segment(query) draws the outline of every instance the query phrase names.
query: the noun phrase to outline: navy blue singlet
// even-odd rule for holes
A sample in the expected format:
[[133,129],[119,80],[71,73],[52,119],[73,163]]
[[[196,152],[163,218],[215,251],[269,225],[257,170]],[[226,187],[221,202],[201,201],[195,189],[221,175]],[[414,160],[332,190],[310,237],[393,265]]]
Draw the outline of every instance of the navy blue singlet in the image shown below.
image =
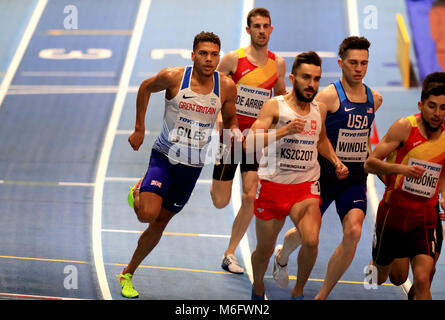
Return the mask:
[[[368,100],[364,103],[355,103],[348,100],[340,80],[338,80],[334,83],[340,102],[339,109],[334,113],[328,113],[326,117],[326,127],[327,135],[337,155],[348,168],[349,172],[348,180],[361,181],[366,181],[367,175],[363,166],[368,154],[368,140],[371,130],[374,117],[374,102],[371,90],[365,85]],[[319,160],[321,168],[321,179],[336,179],[335,167],[326,159],[319,154]]]

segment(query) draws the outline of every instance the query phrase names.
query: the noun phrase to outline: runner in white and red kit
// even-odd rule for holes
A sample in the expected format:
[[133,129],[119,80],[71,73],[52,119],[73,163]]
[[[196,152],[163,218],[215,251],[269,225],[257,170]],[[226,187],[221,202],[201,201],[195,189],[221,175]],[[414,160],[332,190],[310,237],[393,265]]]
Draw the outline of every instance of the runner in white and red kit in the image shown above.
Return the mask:
[[258,197],[255,201],[254,211],[256,218],[257,246],[252,254],[253,280],[252,300],[264,299],[265,290],[264,277],[269,261],[273,253],[276,239],[285,222],[285,217],[289,216],[302,236],[302,247],[298,257],[297,298],[302,300],[304,286],[313,268],[318,253],[318,237],[321,223],[319,178],[320,168],[317,158],[319,152],[335,166],[338,178],[345,178],[349,170],[338,158],[326,135],[324,124],[326,113],[326,105],[313,101],[317,92],[321,76],[321,59],[315,52],[311,51],[296,56],[289,78],[293,86],[292,92],[273,98],[265,103],[246,140],[247,152],[252,152],[248,146],[254,146],[255,150],[262,145],[266,146],[259,168],[260,188]]

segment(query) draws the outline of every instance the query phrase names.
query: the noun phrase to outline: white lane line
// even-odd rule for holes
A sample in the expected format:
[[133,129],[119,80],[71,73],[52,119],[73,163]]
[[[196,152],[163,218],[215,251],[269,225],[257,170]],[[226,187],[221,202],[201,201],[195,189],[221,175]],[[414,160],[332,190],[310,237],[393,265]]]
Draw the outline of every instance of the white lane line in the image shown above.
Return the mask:
[[[117,86],[110,86],[88,85],[11,85],[5,94],[10,95],[29,95],[52,94],[95,94],[118,93],[121,89]],[[125,90],[129,93],[137,93],[138,90],[138,86],[127,86]]]
[[135,61],[151,3],[151,0],[141,0],[134,26],[134,31],[131,38],[121,76],[118,92],[115,99],[111,116],[108,125],[99,161],[96,177],[96,183],[94,192],[93,209],[92,234],[94,263],[102,296],[106,300],[111,300],[112,298],[109,287],[104,266],[102,247],[102,209],[103,193],[106,174],[116,131],[122,111]]
[[72,182],[58,182],[58,185],[61,186],[70,186],[87,187],[94,187],[95,185],[95,183],[90,183]]
[[247,16],[250,10],[254,9],[254,0],[244,0],[243,3],[241,26],[240,31],[241,29],[240,42],[240,47],[246,47],[251,44],[250,43],[250,37],[247,33],[245,29],[246,26],[247,28]]
[[[251,262],[251,252],[247,235],[247,231],[241,240],[239,245],[244,265],[246,272],[249,277],[251,283],[253,284],[253,274]],[[238,213],[239,209],[241,206],[241,197],[242,193],[240,177],[241,175],[238,165],[233,181],[232,189],[232,196],[231,200],[232,202],[234,218]],[[249,11],[253,9],[255,5],[254,0],[244,0],[241,29],[240,47],[247,47],[250,43],[250,37],[247,33],[245,29],[247,25],[247,16]]]
[[[188,236],[204,237],[211,238],[230,238],[230,235],[209,234],[201,234],[189,233],[169,232],[164,232],[163,234],[167,235]],[[113,229],[102,229],[102,232],[119,233],[141,234],[144,231],[133,230]]]
[[[125,130],[121,129],[116,131],[116,135],[131,135],[133,132],[133,130]],[[151,130],[147,130],[145,131],[145,135],[148,135],[154,132]]]
[[[78,85],[11,85],[6,95],[28,95],[67,94],[100,94],[117,93],[120,89],[116,86],[100,86],[88,85],[86,86]],[[405,88],[402,86],[375,86],[374,89],[380,92],[402,92],[419,91],[419,88]],[[330,72],[326,72],[321,76],[326,77],[336,77],[341,73]],[[138,86],[129,86],[127,89],[127,93],[137,93],[138,89]],[[130,132],[127,130],[119,130],[117,131],[120,135],[122,132]],[[320,85],[319,90],[322,90],[324,87]],[[287,87],[287,91],[293,88]]]
[[212,179],[200,179],[196,182],[199,184],[210,184],[212,183]]
[[[105,181],[110,182],[124,182],[135,183],[142,177],[105,177]],[[197,182],[197,184],[210,184],[212,183],[212,179],[198,179]],[[0,182],[1,184],[1,179]]]
[[21,299],[30,299],[49,300],[86,300],[88,299],[73,298],[50,296],[33,295],[25,294],[6,293],[0,292],[0,297],[7,297]]
[[[241,184],[241,174],[238,165],[233,181],[232,204],[234,217],[236,217],[241,206],[241,197],[242,193]],[[247,231],[240,242],[240,248],[245,268],[251,282],[253,285],[253,271],[251,263],[251,252],[247,235]]]
[[66,186],[87,187],[94,187],[95,185],[94,183],[82,182],[62,182],[40,181],[32,181],[10,180],[0,180],[0,184],[13,185],[37,186]]
[[71,71],[24,71],[20,74],[25,77],[114,77],[116,76],[116,72],[104,72],[96,71],[98,72],[90,71],[81,71],[77,72]]
[[[342,76],[342,72],[322,72],[322,78],[338,78]],[[288,78],[291,73],[289,72],[284,76]],[[324,87],[320,86],[319,89],[321,89]]]
[[132,182],[136,183],[140,178],[136,177],[105,177],[105,181],[114,182]]
[[[274,53],[283,58],[290,58],[294,59],[298,54],[302,53],[302,51],[274,51],[276,52]],[[318,55],[322,58],[337,58],[337,54],[336,52],[328,51],[316,51]]]
[[359,36],[359,23],[358,14],[357,1],[355,0],[346,0],[346,6],[348,19],[349,33],[350,36]]
[[109,86],[87,85],[11,85],[7,93],[9,95],[30,95],[53,94],[94,94],[117,93],[120,87],[117,86]]
[[34,32],[36,28],[47,3],[47,0],[39,0],[37,3],[32,15],[27,26],[11,62],[0,86],[0,109],[7,93],[10,85],[13,79],[22,59]]

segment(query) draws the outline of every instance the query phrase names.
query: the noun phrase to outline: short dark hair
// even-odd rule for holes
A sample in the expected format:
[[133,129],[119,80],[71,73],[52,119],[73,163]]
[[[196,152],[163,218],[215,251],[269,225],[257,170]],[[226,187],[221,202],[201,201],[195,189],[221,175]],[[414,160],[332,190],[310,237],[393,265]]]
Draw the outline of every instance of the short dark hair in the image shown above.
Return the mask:
[[220,49],[221,47],[221,42],[219,37],[215,34],[211,32],[206,32],[202,31],[202,32],[196,35],[194,39],[193,46],[193,50],[194,52],[200,42],[211,42],[217,44]]
[[314,51],[310,51],[306,52],[303,52],[296,56],[293,63],[291,73],[296,76],[296,72],[300,65],[304,63],[308,64],[312,64],[321,67],[322,61],[322,60],[318,54]]
[[426,76],[422,83],[421,100],[423,102],[427,99],[432,95],[436,96],[445,95],[445,72],[435,72]]
[[339,48],[338,54],[341,59],[345,59],[347,51],[351,49],[366,50],[369,52],[370,43],[365,37],[351,36],[346,38],[345,38],[340,45]]
[[251,21],[250,22],[251,17],[258,16],[269,18],[269,22],[271,25],[271,19],[270,14],[268,10],[264,8],[254,8],[248,13],[247,18],[247,26],[250,27]]

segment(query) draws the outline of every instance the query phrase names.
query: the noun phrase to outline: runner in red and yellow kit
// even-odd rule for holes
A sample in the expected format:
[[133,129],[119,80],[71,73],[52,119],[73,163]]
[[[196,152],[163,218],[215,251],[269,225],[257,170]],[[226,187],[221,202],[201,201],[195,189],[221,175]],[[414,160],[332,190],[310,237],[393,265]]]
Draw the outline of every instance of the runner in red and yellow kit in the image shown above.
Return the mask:
[[445,116],[445,72],[435,72],[425,78],[422,89],[421,100],[418,104],[420,111],[419,115],[410,116],[396,121],[365,163],[366,170],[371,173],[385,175],[385,192],[377,213],[375,237],[373,245],[373,264],[378,268],[378,284],[385,282],[391,269],[391,265],[396,258],[410,257],[413,273],[413,286],[416,299],[431,299],[431,276],[434,270],[434,261],[437,239],[436,235],[437,217],[436,205],[439,193],[441,193],[441,207],[445,208],[445,176],[443,168],[445,164],[445,128],[442,121]]
[[238,120],[241,131],[249,129],[257,117],[260,109],[267,100],[272,97],[273,89],[278,80],[277,63],[277,56],[272,52],[267,49],[267,62],[261,66],[257,66],[252,63],[247,56],[245,48],[240,48],[235,51],[238,57],[238,61],[236,71],[231,75],[233,80],[237,86],[238,90],[238,94],[236,103]]
[[[269,11],[263,8],[255,8],[248,13],[246,31],[250,36],[251,42],[249,46],[230,52],[222,58],[218,67],[218,71],[231,77],[237,85],[237,99],[236,103],[238,123],[245,136],[250,127],[256,119],[259,111],[265,102],[275,95],[281,95],[286,92],[285,79],[286,68],[284,59],[276,55],[268,50],[268,41],[273,29],[271,22]],[[242,197],[241,206],[233,223],[231,239],[223,257],[222,268],[233,273],[243,273],[243,268],[239,266],[234,254],[237,247],[245,233],[253,215],[253,210],[258,182],[257,165],[253,159],[248,158],[240,145],[230,148],[230,141],[225,145],[229,145],[228,151],[232,151],[227,157],[222,151],[222,159],[218,159],[214,169],[211,190],[212,201],[216,208],[223,208],[230,202],[233,179],[239,162],[242,181]]]

